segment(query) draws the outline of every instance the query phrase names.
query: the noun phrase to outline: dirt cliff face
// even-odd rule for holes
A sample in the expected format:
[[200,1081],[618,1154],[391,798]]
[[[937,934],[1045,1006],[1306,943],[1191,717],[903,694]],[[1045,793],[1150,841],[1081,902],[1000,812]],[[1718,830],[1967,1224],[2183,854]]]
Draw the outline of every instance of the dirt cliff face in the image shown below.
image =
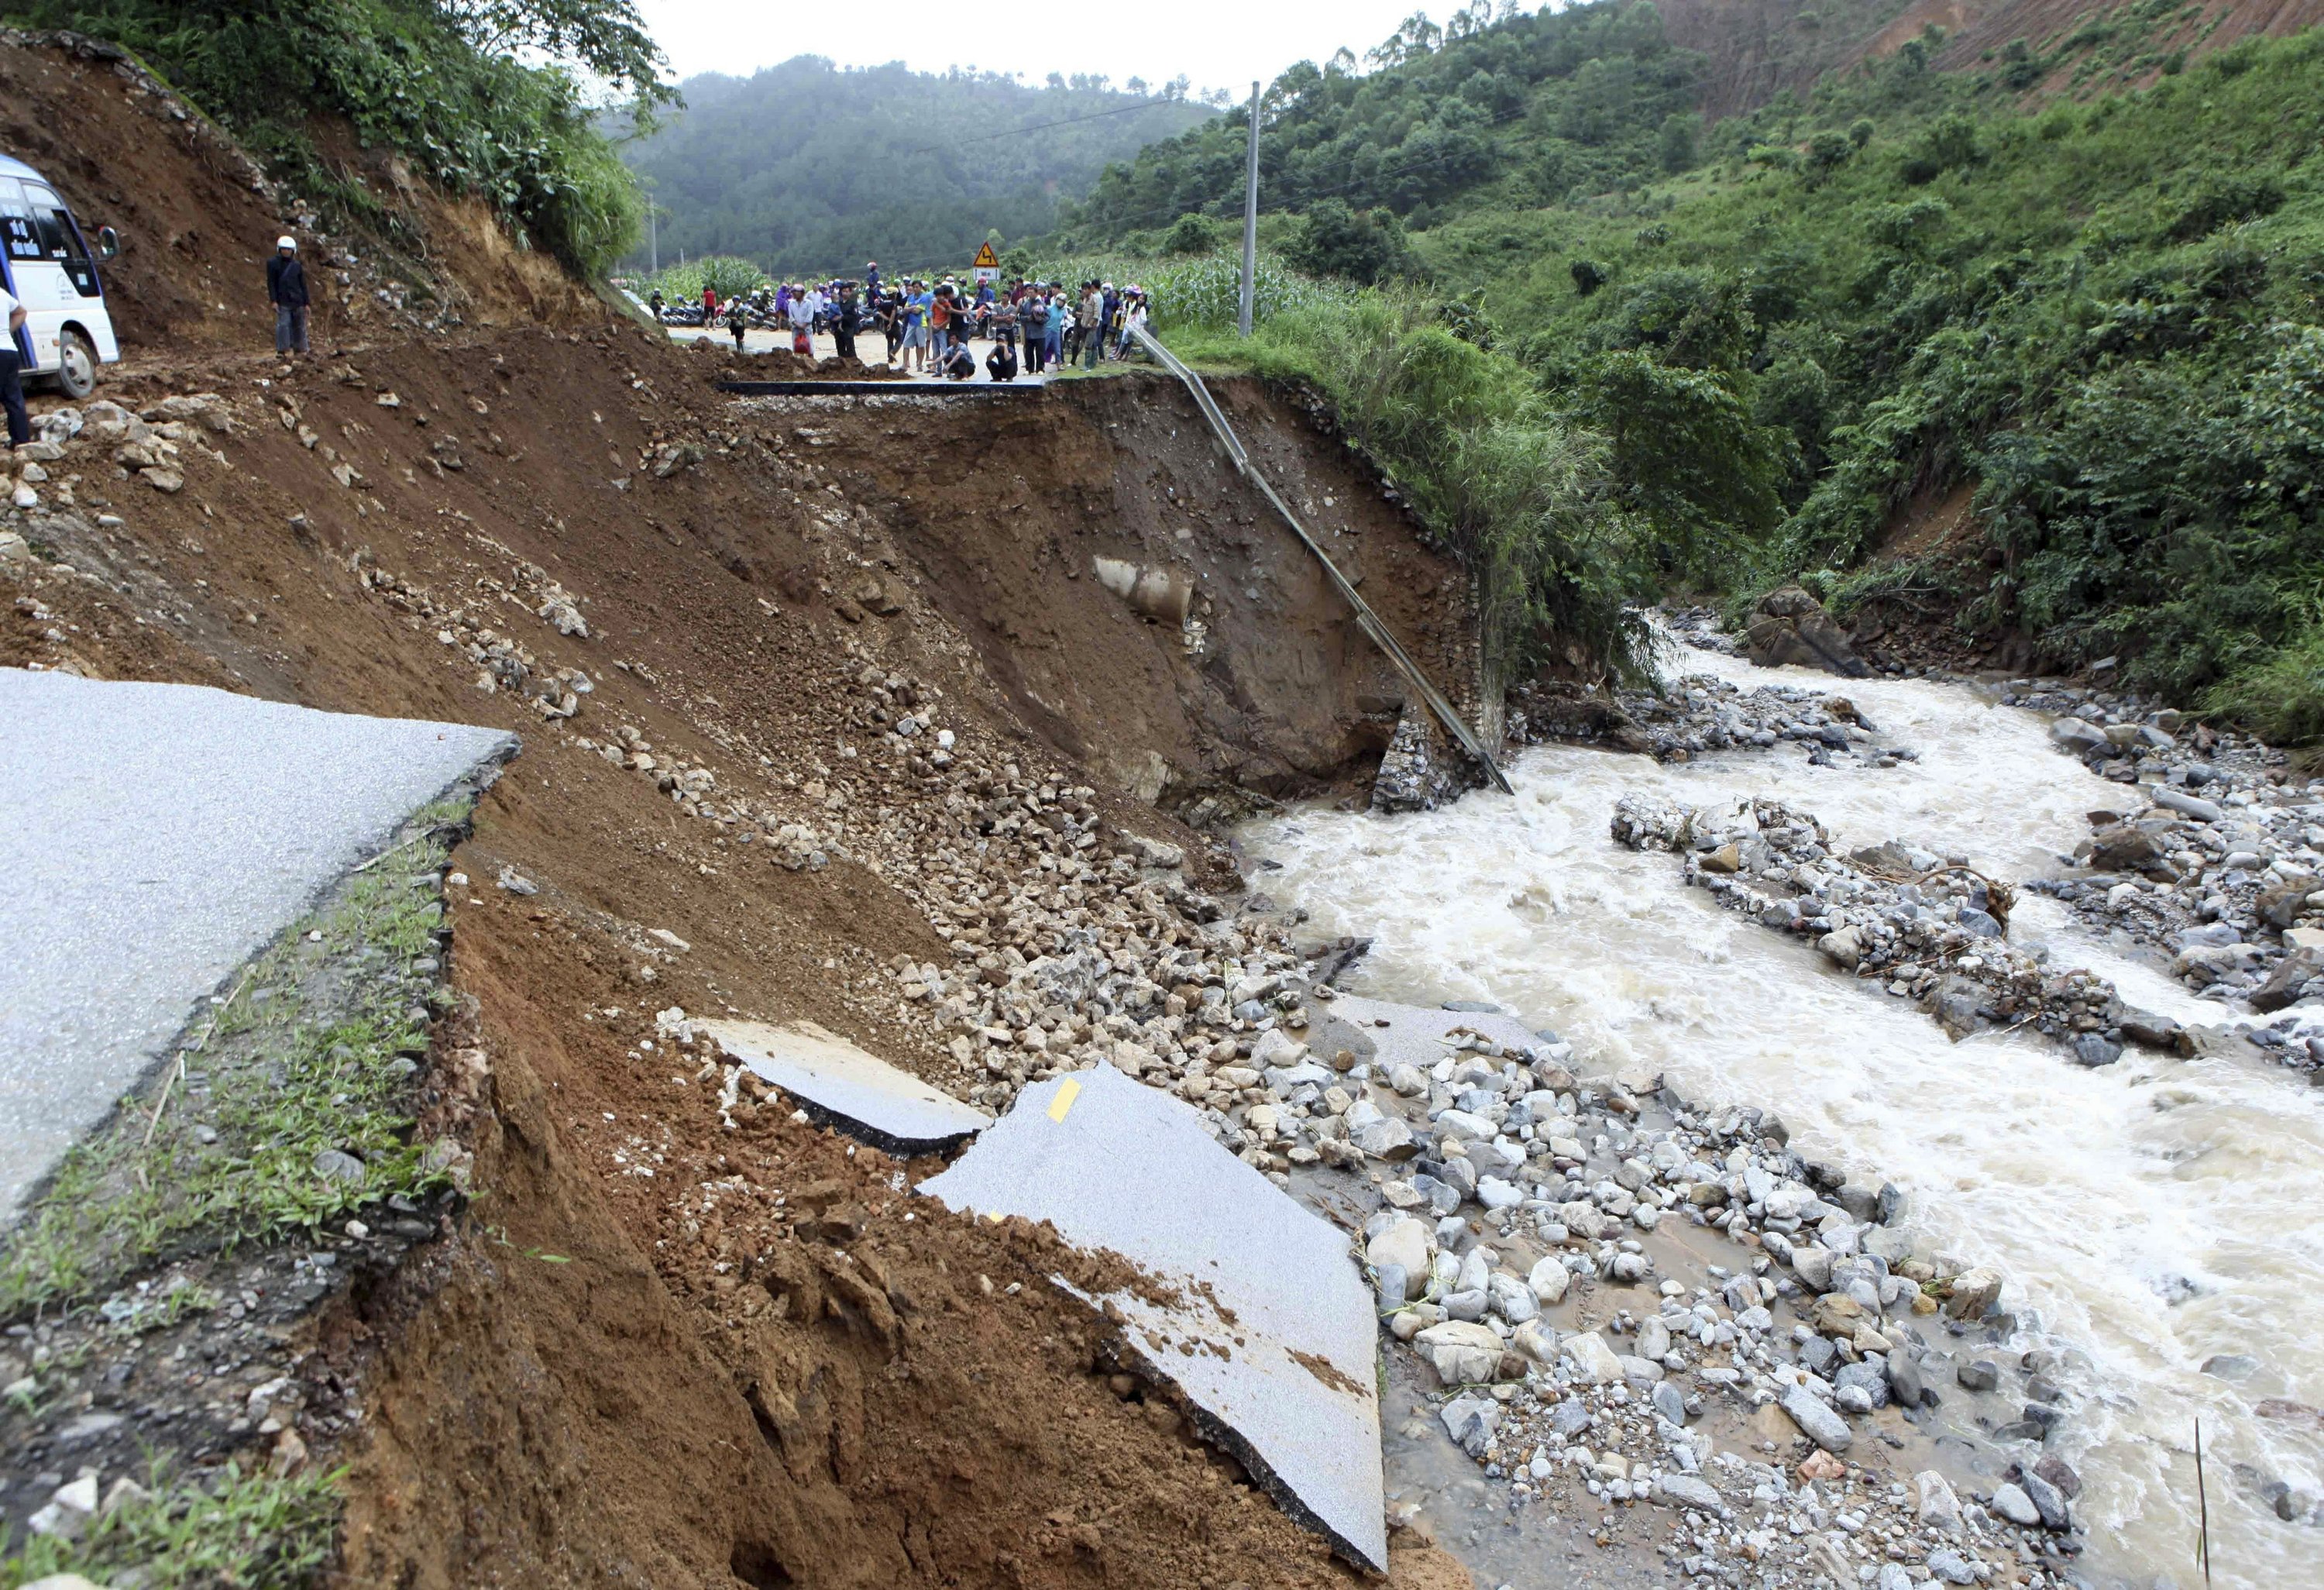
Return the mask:
[[[278,365],[240,251],[281,226],[217,154],[103,61],[0,49],[0,82],[39,83],[91,162],[53,150],[60,181],[121,180],[118,213],[178,236],[108,277],[120,314],[145,337],[97,395],[152,417],[146,440],[66,443],[18,528],[30,554],[0,564],[0,664],[201,683],[330,708],[502,725],[524,740],[447,878],[454,1010],[429,1059],[481,1094],[472,1208],[398,1269],[363,1271],[300,1338],[311,1403],[360,1410],[359,1434],[311,1433],[312,1463],[348,1465],[343,1584],[1321,1586],[1356,1581],[1110,1357],[1098,1323],[1048,1280],[1078,1262],[1034,1232],[955,1223],[905,1191],[920,1173],[807,1125],[747,1089],[722,1109],[716,1069],[661,1012],[813,1021],[950,1088],[996,1099],[1046,1062],[971,1058],[931,1008],[924,972],[984,991],[1078,931],[1118,957],[1281,950],[1281,928],[1239,915],[1224,853],[1152,805],[1245,785],[1283,794],[1359,790],[1393,722],[1393,686],[1294,543],[1247,496],[1173,389],[1140,376],[1067,387],[1006,410],[912,397],[738,404],[711,389],[724,362],[567,303],[544,323],[430,335],[390,314],[324,318],[315,362]],[[1455,689],[1471,664],[1460,570],[1424,546],[1342,447],[1255,386],[1228,394],[1248,440],[1330,538],[1401,638]],[[1157,619],[1098,582],[1098,558],[1176,571],[1194,592],[1185,623]],[[1405,1539],[1395,1582],[1449,1587],[1466,1575]],[[1056,1044],[1111,1041],[1067,1012]]]
[[[1225,785],[1286,797],[1363,788],[1393,732],[1405,689],[1308,554],[1226,462],[1184,390],[1156,374],[1060,387],[1041,403],[922,411],[908,424],[798,418],[823,464],[853,496],[877,504],[914,583],[970,642],[1019,716],[1121,787],[1174,808]],[[1251,383],[1229,383],[1222,395],[1247,446],[1434,678],[1471,706],[1476,657],[1468,639],[1466,574],[1450,559],[1421,545],[1413,524],[1336,443]],[[1190,624],[1160,621],[1099,586],[1099,559],[1177,575],[1192,588]]]

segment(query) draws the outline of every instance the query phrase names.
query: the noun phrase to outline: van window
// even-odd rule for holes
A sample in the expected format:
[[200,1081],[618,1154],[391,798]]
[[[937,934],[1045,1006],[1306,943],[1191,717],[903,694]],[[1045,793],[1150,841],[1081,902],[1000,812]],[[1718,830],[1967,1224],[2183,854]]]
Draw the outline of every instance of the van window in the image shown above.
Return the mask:
[[14,178],[0,178],[0,244],[10,260],[36,260],[47,257],[42,247],[21,184]]
[[99,288],[94,263],[60,200],[50,190],[27,184],[24,190],[30,201],[33,223],[43,256],[61,265],[81,297],[97,297]]

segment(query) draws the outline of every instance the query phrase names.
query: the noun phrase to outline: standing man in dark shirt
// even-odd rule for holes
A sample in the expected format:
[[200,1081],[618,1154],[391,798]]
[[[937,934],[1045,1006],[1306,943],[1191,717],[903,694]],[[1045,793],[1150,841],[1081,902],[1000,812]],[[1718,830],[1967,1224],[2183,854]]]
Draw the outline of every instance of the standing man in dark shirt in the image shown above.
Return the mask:
[[268,264],[269,299],[275,308],[277,353],[285,355],[294,352],[302,355],[309,353],[309,296],[295,238],[286,234],[278,239],[277,253]]
[[862,325],[862,313],[853,282],[844,282],[839,286],[836,304],[829,310],[836,356],[851,360],[858,358],[854,342],[855,337]]

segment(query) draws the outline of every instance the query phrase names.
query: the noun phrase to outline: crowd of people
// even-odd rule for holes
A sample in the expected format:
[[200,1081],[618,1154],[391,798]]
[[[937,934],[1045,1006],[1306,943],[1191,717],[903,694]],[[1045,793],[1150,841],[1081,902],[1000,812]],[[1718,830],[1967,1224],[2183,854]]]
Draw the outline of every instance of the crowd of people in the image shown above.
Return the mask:
[[870,262],[862,278],[761,286],[754,292],[722,302],[715,289],[705,287],[701,305],[671,306],[657,289],[649,302],[658,319],[727,329],[739,351],[753,325],[789,333],[793,352],[812,358],[815,335],[829,335],[840,357],[873,362],[876,356],[858,352],[858,337],[884,340],[884,367],[961,380],[973,379],[980,365],[971,343],[990,343],[982,365],[995,382],[1078,364],[1085,368],[1129,356],[1133,328],[1148,320],[1148,302],[1143,289],[1090,279],[1070,291],[1064,282],[1019,279],[1008,286],[986,280],[969,287],[952,278],[884,278],[876,262]]

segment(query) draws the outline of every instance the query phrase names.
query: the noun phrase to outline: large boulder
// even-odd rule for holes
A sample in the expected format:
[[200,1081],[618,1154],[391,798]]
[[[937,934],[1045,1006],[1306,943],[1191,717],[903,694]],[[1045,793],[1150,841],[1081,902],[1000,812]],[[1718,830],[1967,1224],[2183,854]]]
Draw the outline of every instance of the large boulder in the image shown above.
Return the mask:
[[1856,656],[1846,633],[1810,593],[1797,586],[1785,586],[1766,594],[1754,606],[1746,630],[1746,651],[1751,661],[1763,667],[1794,666],[1815,668],[1849,677],[1866,677],[1871,670]]

